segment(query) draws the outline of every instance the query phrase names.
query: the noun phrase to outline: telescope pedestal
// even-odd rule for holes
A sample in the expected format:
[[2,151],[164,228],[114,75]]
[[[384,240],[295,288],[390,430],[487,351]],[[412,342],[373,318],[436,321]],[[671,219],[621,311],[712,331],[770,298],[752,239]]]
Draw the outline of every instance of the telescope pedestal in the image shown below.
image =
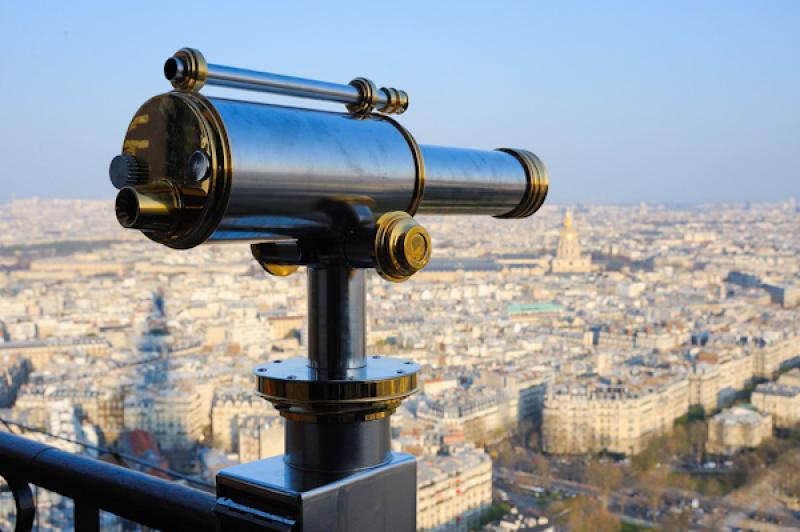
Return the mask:
[[391,453],[388,462],[380,466],[352,473],[322,475],[298,470],[287,465],[280,456],[231,467],[220,472],[217,477],[217,500],[215,511],[219,517],[221,530],[260,530],[317,532],[346,531],[366,532],[379,531],[412,532],[416,526],[416,462],[414,457],[403,453]]
[[359,531],[412,532],[416,525],[416,462],[414,456],[391,452],[390,416],[404,398],[416,391],[419,366],[412,361],[374,355],[365,357],[365,272],[351,267],[341,260],[332,260],[308,266],[309,357],[273,361],[256,366],[255,373],[259,395],[272,402],[285,419],[285,455],[225,469],[217,475],[217,511],[223,530],[278,530],[334,532]]

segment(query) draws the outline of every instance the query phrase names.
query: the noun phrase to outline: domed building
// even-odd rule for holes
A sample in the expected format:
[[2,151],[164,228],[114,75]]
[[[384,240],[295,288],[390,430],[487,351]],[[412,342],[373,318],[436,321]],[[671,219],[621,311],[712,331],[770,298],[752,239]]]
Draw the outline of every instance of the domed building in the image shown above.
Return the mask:
[[559,240],[556,256],[553,260],[551,269],[552,273],[586,273],[592,271],[592,263],[591,256],[586,255],[582,255],[579,239],[573,225],[571,212],[567,210],[565,215],[563,228],[560,233]]

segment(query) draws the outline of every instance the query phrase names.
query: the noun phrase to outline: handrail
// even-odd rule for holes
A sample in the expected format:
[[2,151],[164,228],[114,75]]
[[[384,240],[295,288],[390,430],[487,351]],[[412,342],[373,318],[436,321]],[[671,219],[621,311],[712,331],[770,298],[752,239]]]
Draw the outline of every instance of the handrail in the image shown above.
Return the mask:
[[18,519],[17,531],[30,530],[31,524],[29,502],[24,500],[29,483],[57,493],[74,500],[76,530],[99,530],[99,509],[146,526],[162,530],[217,531],[217,521],[213,510],[216,499],[214,495],[156,477],[87,457],[66,452],[51,446],[12,434],[0,432],[0,476],[6,479],[12,489],[18,508],[25,511],[24,519]]

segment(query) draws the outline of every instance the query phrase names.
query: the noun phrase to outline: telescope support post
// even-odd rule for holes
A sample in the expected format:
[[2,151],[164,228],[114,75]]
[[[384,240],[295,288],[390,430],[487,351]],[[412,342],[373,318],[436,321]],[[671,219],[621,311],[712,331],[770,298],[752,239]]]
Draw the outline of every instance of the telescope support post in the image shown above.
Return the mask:
[[332,379],[347,379],[348,371],[363,368],[365,364],[366,339],[365,322],[366,279],[365,270],[352,268],[343,261],[336,260],[307,268],[308,284],[308,348],[309,366],[318,371],[318,377]]
[[[266,245],[253,247],[254,256],[268,272],[280,272],[287,262],[307,265],[308,358],[277,359],[255,368],[259,394],[273,403],[285,419],[285,455],[224,469],[217,476],[217,513],[223,530],[248,530],[242,523],[244,518],[266,530],[288,530],[308,532],[360,530],[410,532],[416,528],[416,460],[410,455],[392,452],[390,416],[405,397],[416,391],[419,366],[408,360],[366,354],[366,269],[373,264],[363,252],[371,247],[376,229],[371,216],[353,217],[356,223],[345,226],[345,245],[311,243],[286,246]],[[380,234],[398,235],[393,239],[386,236],[386,261],[398,257],[391,253],[415,234],[404,218],[393,217],[394,225]]]

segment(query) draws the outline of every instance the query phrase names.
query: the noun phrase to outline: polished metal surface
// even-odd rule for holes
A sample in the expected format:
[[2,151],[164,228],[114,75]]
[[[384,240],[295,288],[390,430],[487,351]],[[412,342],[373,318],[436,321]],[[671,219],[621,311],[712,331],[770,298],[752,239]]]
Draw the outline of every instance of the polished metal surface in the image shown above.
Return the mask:
[[341,103],[358,103],[361,97],[357,88],[347,84],[341,84],[244,69],[209,63],[206,84],[230,88],[241,89],[336,102]]
[[297,225],[299,230],[315,226],[314,221],[324,217],[324,209],[332,202],[339,200],[362,200],[368,202],[376,214],[408,208],[414,193],[417,173],[414,155],[404,135],[392,123],[377,117],[357,119],[345,114],[211,98],[210,102],[223,121],[232,161],[231,189],[224,217],[211,240],[252,239],[260,232],[268,239],[287,230],[294,237],[291,225]]
[[412,532],[416,529],[416,461],[413,456],[402,453],[391,453],[386,463],[376,467],[344,474],[322,474],[289,467],[280,456],[234,466],[220,471],[216,477],[217,503],[214,510],[220,520],[221,530],[234,530],[242,522],[252,523],[251,529],[302,532]]
[[257,366],[255,370],[258,394],[273,403],[285,418],[315,422],[323,420],[355,421],[377,419],[391,415],[403,399],[417,391],[419,366],[410,360],[372,355],[365,358],[365,365],[359,369],[348,370],[347,375],[339,379],[328,379],[325,373],[310,367],[309,360],[302,357],[279,360]]
[[525,170],[527,183],[525,192],[518,206],[509,212],[495,216],[498,218],[524,218],[532,215],[542,206],[547,196],[549,188],[549,178],[546,168],[541,160],[534,154],[526,150],[506,148],[502,148],[497,151],[499,151],[510,154],[520,162]]
[[401,114],[408,108],[408,96],[406,92],[398,89],[384,87],[377,89],[373,82],[364,78],[356,78],[348,84],[335,83],[208,63],[198,50],[184,47],[164,63],[164,75],[176,89],[199,90],[205,85],[210,85],[303,98],[342,103],[346,104],[352,113],[365,114],[377,108],[381,112],[389,114]]
[[388,462],[391,456],[391,433],[390,416],[375,420],[344,423],[316,423],[287,419],[285,427],[285,461],[287,465],[300,470],[326,473],[347,473],[379,466]]
[[402,211],[395,211],[383,214],[376,222],[377,229],[374,241],[373,253],[376,271],[380,276],[389,281],[396,282],[401,282],[409,279],[412,275],[426,266],[430,260],[432,249],[431,239],[426,229],[408,214]]
[[527,184],[525,170],[513,156],[504,152],[420,145],[425,167],[426,182],[424,196],[418,212],[422,214],[499,215],[509,212],[519,204],[525,192]]
[[[125,155],[134,157],[146,172],[146,184],[163,179],[174,183],[179,193],[176,223],[167,233],[145,228],[152,239],[177,248],[191,247],[207,240],[263,242],[328,234],[332,223],[326,209],[334,202],[355,201],[368,205],[376,217],[391,211],[502,216],[517,212],[527,216],[531,210],[519,210],[520,204],[530,205],[530,198],[543,198],[547,188],[546,180],[538,185],[543,192],[531,195],[530,164],[514,155],[523,151],[487,151],[419,145],[403,127],[383,115],[356,118],[351,115],[215,98],[208,99],[194,92],[164,94],[145,103],[132,122],[122,151]],[[183,196],[204,197],[196,217],[184,211],[191,202],[182,201]],[[537,174],[547,175],[543,165],[539,164]]]
[[365,269],[352,269],[342,261],[335,261],[307,268],[308,284],[307,302],[308,322],[308,348],[309,366],[319,371],[325,378],[336,379],[346,378],[348,370],[365,367],[366,331],[365,300],[366,288]]

